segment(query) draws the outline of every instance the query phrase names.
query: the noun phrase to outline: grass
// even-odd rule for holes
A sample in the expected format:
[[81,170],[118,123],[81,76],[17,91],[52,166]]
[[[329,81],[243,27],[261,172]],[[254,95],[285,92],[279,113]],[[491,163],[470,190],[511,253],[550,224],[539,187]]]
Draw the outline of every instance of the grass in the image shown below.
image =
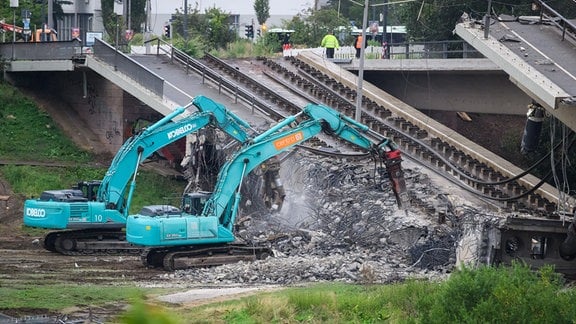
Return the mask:
[[280,46],[278,42],[270,38],[265,37],[263,38],[259,38],[257,42],[254,43],[248,40],[238,40],[229,44],[226,49],[211,50],[211,54],[221,58],[230,59],[262,57],[273,57],[281,54],[275,50]]
[[[163,323],[371,323],[572,323],[576,317],[576,292],[572,289],[566,289],[560,276],[550,268],[543,268],[536,272],[521,264],[516,264],[511,267],[483,267],[475,269],[463,269],[452,274],[450,278],[442,282],[434,282],[422,280],[408,280],[402,283],[386,285],[353,285],[340,283],[318,284],[307,287],[298,287],[260,294],[235,300],[216,303],[191,308],[185,307],[174,307],[154,308],[154,312],[175,315]],[[122,317],[126,323],[137,323],[127,319],[144,318],[146,310],[139,309],[138,313],[133,310]]]
[[6,287],[4,284],[0,288],[0,301],[1,299],[0,309],[35,309],[51,311],[58,311],[69,307],[81,305],[99,306],[109,303],[132,303],[141,300],[145,297],[145,289],[132,286],[79,285],[65,284],[39,285],[32,286],[28,284],[28,285]]
[[34,102],[27,98],[15,88],[0,81],[0,97],[2,104],[0,108],[0,139],[0,155],[3,160],[44,161],[65,161],[86,162],[90,161],[90,154],[77,148],[73,142],[58,128],[47,113],[37,108]]
[[[391,285],[351,285],[336,283],[286,289],[271,293],[264,293],[232,301],[222,302],[196,307],[168,306],[147,301],[145,295],[153,292],[132,286],[49,284],[40,279],[36,282],[0,282],[0,310],[39,309],[59,312],[71,306],[91,306],[132,303],[130,310],[118,317],[117,322],[128,323],[383,323],[573,323],[576,316],[576,295],[573,289],[566,289],[563,282],[553,270],[545,267],[535,273],[522,264],[507,268],[492,268],[466,269],[454,273],[447,281],[439,283],[413,280]],[[80,150],[53,124],[48,115],[10,86],[0,82],[0,135],[4,139],[0,144],[0,155],[4,160],[69,161],[83,166],[69,167],[38,167],[9,165],[0,167],[0,176],[7,180],[15,192],[28,196],[37,196],[42,190],[65,188],[80,180],[100,179],[106,170],[83,165],[92,158],[89,153]],[[176,204],[184,184],[142,170],[138,176],[134,202],[131,211],[138,210],[143,204],[160,203]]]
[[[106,171],[104,168],[94,168],[81,166],[75,167],[57,167],[25,166],[7,165],[0,168],[0,176],[11,184],[12,189],[15,193],[23,195],[29,198],[38,197],[42,191],[48,190],[68,188],[80,181],[85,180],[102,179]],[[159,175],[151,171],[139,171],[136,180],[136,186],[130,210],[130,213],[137,213],[144,205],[161,204],[170,204],[176,206],[180,206],[180,198],[186,183]]]
[[[3,161],[15,161],[66,162],[77,166],[61,167],[51,167],[8,165],[0,167],[0,176],[9,182],[13,191],[26,197],[38,197],[42,191],[48,190],[69,188],[79,181],[87,180],[102,179],[107,169],[87,166],[87,163],[95,158],[91,154],[78,148],[54,123],[48,114],[36,106],[34,102],[24,96],[15,88],[5,83],[0,82],[0,138],[6,139],[0,142],[0,156]],[[150,171],[139,171],[135,193],[130,212],[135,213],[140,210],[142,206],[153,204],[171,204],[179,207],[179,200],[186,183],[167,178]]]
[[[30,197],[38,197],[43,190],[69,188],[79,181],[85,180],[102,179],[107,169],[90,167],[87,163],[95,158],[90,153],[78,149],[53,122],[48,114],[40,109],[30,100],[25,97],[16,89],[5,83],[0,82],[0,136],[4,140],[0,142],[0,156],[3,161],[21,161],[64,162],[73,166],[59,167],[23,166],[9,163],[0,167],[0,177],[9,183],[12,191],[21,196]],[[72,306],[85,307],[114,304],[125,305],[130,302],[136,304],[143,301],[146,295],[154,292],[150,290],[128,285],[124,286],[98,285],[89,284],[83,285],[65,284],[52,281],[48,278],[29,278],[25,280],[12,280],[8,282],[0,279],[0,312],[8,312],[12,314],[28,314],[31,309],[41,312],[60,312]],[[138,175],[134,198],[131,211],[135,213],[145,204],[168,203],[179,206],[179,197],[186,183],[164,177],[153,172],[140,170]],[[40,234],[46,230],[23,228],[23,232],[31,235]]]

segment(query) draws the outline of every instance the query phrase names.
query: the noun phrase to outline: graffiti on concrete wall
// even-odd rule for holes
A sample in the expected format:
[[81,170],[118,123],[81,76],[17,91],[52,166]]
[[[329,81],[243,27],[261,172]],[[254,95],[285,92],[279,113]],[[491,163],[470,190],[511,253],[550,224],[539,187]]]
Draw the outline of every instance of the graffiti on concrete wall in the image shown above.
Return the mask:
[[108,95],[109,92],[106,87],[96,83],[88,83],[86,89],[86,97],[88,114],[87,121],[103,141],[104,140],[110,145],[116,145],[123,142],[123,128],[121,124],[121,114],[113,109],[117,100],[112,96]]
[[120,137],[120,141],[122,141],[122,133],[118,125],[118,122],[114,120],[110,122],[110,127],[106,132],[106,140],[107,138],[109,144],[113,144],[114,143],[114,139]]
[[93,84],[89,83],[87,86],[87,94],[88,108],[89,114],[93,115],[96,113],[98,104],[97,101],[98,95],[96,89]]

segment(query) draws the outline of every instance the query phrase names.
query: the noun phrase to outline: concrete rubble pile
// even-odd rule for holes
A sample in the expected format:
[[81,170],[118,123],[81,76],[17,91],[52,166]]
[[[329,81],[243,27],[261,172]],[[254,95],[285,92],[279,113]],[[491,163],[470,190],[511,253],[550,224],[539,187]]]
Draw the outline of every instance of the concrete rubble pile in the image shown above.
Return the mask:
[[461,223],[480,213],[476,209],[458,201],[453,204],[450,199],[455,200],[432,185],[427,176],[418,171],[405,168],[408,190],[416,195],[425,196],[434,206],[443,206],[446,220],[439,223],[437,213],[412,206],[407,210],[399,210],[392,192],[385,182],[374,176],[375,164],[369,160],[360,162],[314,156],[306,152],[300,152],[282,164],[282,175],[287,193],[286,201],[280,213],[253,213],[241,219],[237,235],[244,240],[271,245],[276,252],[275,256],[264,260],[213,267],[182,270],[161,275],[163,279],[205,284],[267,284],[282,285],[308,282],[337,281],[355,283],[389,283],[411,278],[441,279],[453,270],[456,263],[456,253],[462,233]]

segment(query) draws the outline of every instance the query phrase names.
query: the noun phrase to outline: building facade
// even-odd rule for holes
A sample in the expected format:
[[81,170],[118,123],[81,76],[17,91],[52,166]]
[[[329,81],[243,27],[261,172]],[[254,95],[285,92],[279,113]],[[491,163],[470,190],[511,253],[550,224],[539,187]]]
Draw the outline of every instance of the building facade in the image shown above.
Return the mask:
[[[164,34],[164,26],[169,25],[173,14],[178,10],[183,13],[184,4],[188,4],[188,8],[196,9],[201,13],[211,8],[217,7],[230,15],[231,27],[235,29],[240,37],[244,37],[245,26],[254,25],[254,34],[260,29],[253,7],[254,1],[206,0],[172,0],[152,1],[148,0],[147,5],[150,9],[148,15],[148,28],[152,35],[160,36]],[[58,30],[58,40],[70,40],[78,37],[85,45],[90,36],[98,33],[105,34],[100,0],[75,0],[70,4],[63,4],[64,18],[51,23]],[[265,24],[267,28],[281,27],[285,21],[290,20],[296,15],[312,8],[319,8],[327,3],[327,0],[294,0],[290,1],[280,0],[269,0],[270,8],[270,17]],[[128,14],[123,8],[128,8],[130,0],[116,0],[115,11],[120,10],[119,14]],[[125,31],[121,31],[123,36]]]

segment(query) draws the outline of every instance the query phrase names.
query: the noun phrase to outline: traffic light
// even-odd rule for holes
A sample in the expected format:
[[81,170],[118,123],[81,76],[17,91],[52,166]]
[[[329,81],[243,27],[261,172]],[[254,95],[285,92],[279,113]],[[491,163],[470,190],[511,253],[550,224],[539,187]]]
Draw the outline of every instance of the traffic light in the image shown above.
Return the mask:
[[246,25],[245,28],[245,34],[247,38],[253,38],[254,36],[253,26],[251,25]]
[[164,36],[168,38],[172,37],[171,36],[171,26],[169,25],[165,25],[164,28]]
[[260,37],[261,35],[261,31],[259,28],[257,31],[257,36]]

